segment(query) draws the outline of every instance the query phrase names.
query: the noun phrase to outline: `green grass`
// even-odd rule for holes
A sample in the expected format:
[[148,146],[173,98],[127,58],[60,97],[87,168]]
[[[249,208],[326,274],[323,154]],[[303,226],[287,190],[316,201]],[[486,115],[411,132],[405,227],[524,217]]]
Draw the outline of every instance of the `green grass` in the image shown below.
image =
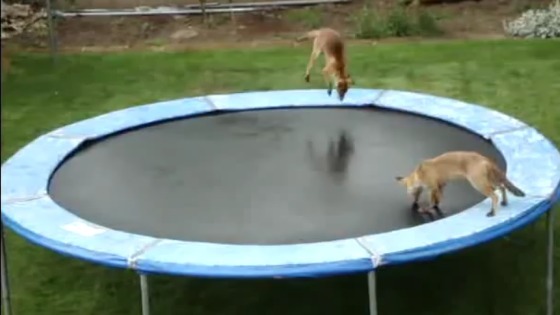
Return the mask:
[[[311,85],[304,84],[303,73],[310,50],[302,48],[263,48],[250,51],[215,51],[172,53],[137,53],[68,55],[60,58],[57,68],[51,68],[48,57],[36,55],[19,55],[14,58],[14,70],[3,83],[2,107],[3,161],[26,143],[42,133],[62,125],[120,108],[162,100],[218,92],[323,87],[318,66],[315,70]],[[500,110],[533,125],[560,147],[560,58],[560,41],[503,41],[403,44],[350,47],[351,73],[361,87],[405,89],[458,98]],[[544,293],[545,257],[544,220],[539,220],[533,226],[510,234],[511,239],[500,239],[430,261],[385,268],[378,274],[378,294],[380,315],[414,314],[419,315],[544,315]],[[158,276],[150,278],[153,315],[256,315],[367,314],[367,286],[364,274],[309,280],[255,280],[235,281]],[[33,245],[10,232],[7,236],[14,309],[18,315],[99,315],[139,315],[139,280],[133,272],[111,269],[64,257]],[[560,244],[556,243],[555,259],[560,260]],[[560,287],[560,272],[556,272],[556,283]],[[556,299],[556,309],[560,312],[560,299]],[[560,214],[555,225],[560,228]]]

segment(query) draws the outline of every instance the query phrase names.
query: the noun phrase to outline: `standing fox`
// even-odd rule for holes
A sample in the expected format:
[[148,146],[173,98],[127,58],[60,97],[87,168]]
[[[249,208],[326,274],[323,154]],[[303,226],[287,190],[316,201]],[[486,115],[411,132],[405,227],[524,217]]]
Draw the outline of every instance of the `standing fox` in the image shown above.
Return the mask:
[[466,178],[474,188],[487,197],[491,198],[492,202],[492,206],[487,215],[488,217],[495,216],[499,198],[495,192],[496,187],[500,189],[502,197],[501,205],[505,207],[508,203],[506,189],[516,196],[522,197],[526,194],[513,184],[492,160],[478,153],[469,151],[451,151],[423,161],[406,177],[399,176],[395,179],[407,188],[407,192],[414,198],[412,209],[415,211],[419,209],[418,201],[424,189],[430,190],[430,195],[431,209],[441,212],[439,208],[439,204],[442,197],[444,187],[448,181],[459,178]]
[[317,58],[323,52],[325,59],[325,65],[322,71],[324,79],[328,87],[328,95],[331,95],[333,87],[333,81],[336,81],[336,89],[340,100],[342,101],[350,85],[353,85],[354,83],[350,75],[346,73],[346,65],[345,46],[341,35],[335,30],[328,28],[322,28],[313,30],[298,38],[297,41],[302,41],[306,39],[313,39],[313,48],[307,66],[305,74],[305,81],[309,83],[310,77],[310,72]]

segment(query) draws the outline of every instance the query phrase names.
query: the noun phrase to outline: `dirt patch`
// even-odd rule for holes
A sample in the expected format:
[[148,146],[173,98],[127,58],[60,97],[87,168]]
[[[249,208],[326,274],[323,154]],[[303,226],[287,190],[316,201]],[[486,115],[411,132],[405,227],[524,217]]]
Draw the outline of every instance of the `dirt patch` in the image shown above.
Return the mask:
[[[365,0],[355,0],[351,4],[341,5],[324,5],[301,9],[278,10],[236,14],[234,23],[228,14],[219,14],[211,15],[209,23],[204,25],[201,16],[154,16],[132,17],[81,17],[60,19],[56,24],[56,36],[60,50],[94,50],[98,47],[120,47],[120,49],[166,49],[166,47],[192,47],[241,45],[257,45],[274,42],[289,42],[295,37],[308,29],[320,26],[328,26],[336,28],[351,36],[356,32],[353,20],[363,7]],[[495,38],[503,36],[502,21],[516,15],[530,7],[546,5],[549,0],[482,0],[478,1],[465,1],[427,6],[423,8],[436,16],[445,31],[444,38]],[[19,47],[47,48],[47,38],[28,38],[17,41]],[[97,0],[89,0],[90,7],[107,7],[115,1]],[[378,11],[388,10],[394,2],[393,0],[376,1]],[[127,0],[132,8],[137,5],[145,5],[145,1],[160,1],[158,0]],[[118,7],[126,6],[121,0]],[[190,0],[186,2],[196,3],[196,0]],[[80,2],[83,8],[85,2]],[[146,3],[157,5],[161,3]]]

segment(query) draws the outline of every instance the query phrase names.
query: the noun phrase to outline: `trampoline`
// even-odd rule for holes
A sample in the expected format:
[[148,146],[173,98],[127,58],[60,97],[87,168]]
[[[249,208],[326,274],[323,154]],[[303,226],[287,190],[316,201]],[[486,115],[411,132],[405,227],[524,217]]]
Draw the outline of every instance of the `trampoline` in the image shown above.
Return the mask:
[[[560,197],[560,155],[552,143],[536,130],[515,118],[480,106],[446,98],[404,91],[354,88],[350,90],[343,102],[327,96],[324,90],[290,90],[202,96],[138,106],[102,115],[63,127],[41,136],[24,147],[2,165],[2,219],[4,224],[31,242],[69,256],[109,266],[134,269],[140,274],[143,314],[149,314],[147,275],[159,273],[190,276],[243,278],[315,277],[367,271],[369,277],[371,314],[376,314],[375,271],[382,266],[428,259],[496,238],[533,221],[550,209]],[[423,217],[410,211],[411,201],[394,177],[410,172],[420,160],[452,150],[474,150],[493,158],[528,196],[521,198],[509,194],[510,204],[499,208],[496,217],[485,217],[491,203],[464,181],[450,182],[441,205],[446,217],[436,219]],[[548,278],[552,281],[553,218],[550,210],[548,222]],[[551,283],[547,290],[550,315],[552,311],[552,287]]]

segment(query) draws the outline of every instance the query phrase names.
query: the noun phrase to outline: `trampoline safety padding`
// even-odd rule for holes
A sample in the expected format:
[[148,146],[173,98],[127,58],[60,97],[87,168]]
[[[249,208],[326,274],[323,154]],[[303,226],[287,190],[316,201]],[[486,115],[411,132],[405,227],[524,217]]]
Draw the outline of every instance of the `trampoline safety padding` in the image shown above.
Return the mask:
[[[376,314],[375,270],[381,266],[427,259],[496,238],[533,221],[549,210],[560,197],[560,155],[552,143],[536,130],[516,119],[484,107],[441,97],[401,91],[350,89],[343,103],[322,90],[291,90],[202,96],[133,107],[74,123],[41,136],[24,147],[2,165],[2,219],[4,224],[25,238],[39,245],[69,256],[110,266],[136,269],[141,276],[143,314],[149,314],[147,273],[216,277],[305,277],[360,272],[369,272],[371,314]],[[485,217],[491,202],[464,182],[450,183],[441,206],[447,217],[431,221],[410,212],[410,201],[394,178],[410,171],[419,161],[452,150],[474,150],[493,158],[528,196],[520,198],[511,195],[509,206],[500,208],[495,217]],[[548,315],[552,315],[552,255],[553,227],[551,210],[549,216]]]

